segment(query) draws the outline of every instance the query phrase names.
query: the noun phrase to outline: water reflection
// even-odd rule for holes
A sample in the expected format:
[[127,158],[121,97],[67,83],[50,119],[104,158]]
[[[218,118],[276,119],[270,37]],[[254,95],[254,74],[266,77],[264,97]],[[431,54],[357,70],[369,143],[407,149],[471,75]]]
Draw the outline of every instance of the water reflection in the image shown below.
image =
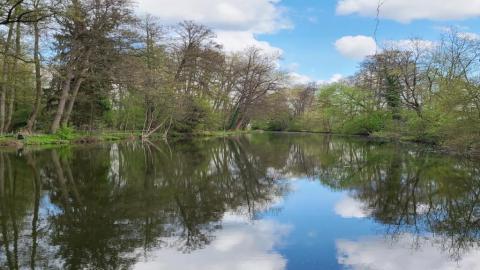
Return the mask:
[[336,214],[344,218],[365,218],[371,215],[371,212],[367,205],[365,205],[362,201],[358,200],[355,199],[349,196],[344,196],[341,200],[337,202],[334,209]]
[[287,235],[291,228],[287,225],[283,225],[271,220],[260,220],[251,222],[236,214],[228,213],[222,220],[222,230],[218,231],[214,240],[209,245],[204,248],[185,255],[170,247],[155,251],[150,255],[151,259],[137,264],[134,268],[140,270],[150,269],[154,270],[165,269],[201,270],[222,269],[227,269],[236,270],[247,269],[270,270],[279,270],[284,269],[287,263],[285,258],[277,253],[271,252],[274,247],[282,243],[282,238]]
[[344,265],[353,270],[368,269],[388,269],[392,270],[415,269],[434,269],[438,270],[457,269],[480,269],[480,249],[474,249],[464,253],[462,257],[457,260],[453,260],[446,255],[441,243],[445,240],[434,237],[422,238],[420,239],[414,235],[407,233],[398,236],[395,242],[379,237],[363,239],[358,241],[344,240],[337,241],[337,248],[339,252],[339,263]]
[[[297,223],[306,223],[311,221],[297,217],[283,223],[274,218],[282,213],[282,199],[295,192],[295,179],[304,178],[330,188],[332,192],[346,192],[332,209],[340,218],[369,219],[383,227],[382,237],[363,239],[337,239],[332,252],[338,251],[338,267],[384,269],[383,261],[368,261],[363,258],[382,257],[383,246],[396,242],[392,255],[401,260],[403,254],[413,252],[421,258],[449,255],[444,265],[478,259],[480,234],[480,170],[477,162],[436,155],[427,149],[394,144],[383,144],[313,135],[280,135],[259,134],[225,139],[193,140],[170,143],[132,143],[0,153],[0,268],[15,269],[288,269],[289,254],[280,250]],[[419,262],[410,269],[430,269],[431,264],[424,266]],[[416,251],[421,246],[429,247],[424,252]],[[304,205],[302,211],[308,212],[310,205]]]

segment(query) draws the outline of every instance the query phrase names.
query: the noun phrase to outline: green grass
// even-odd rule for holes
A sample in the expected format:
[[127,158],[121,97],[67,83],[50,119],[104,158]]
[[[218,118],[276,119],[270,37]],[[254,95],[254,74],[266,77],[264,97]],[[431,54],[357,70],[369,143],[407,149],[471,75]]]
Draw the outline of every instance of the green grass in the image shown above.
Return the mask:
[[51,134],[34,134],[36,135],[31,135],[26,137],[22,142],[26,145],[42,145],[61,144],[68,144],[72,141],[68,139],[65,139],[55,134],[49,135]]
[[[106,131],[102,132],[80,132],[66,129],[56,134],[39,134],[25,135],[24,140],[19,140],[13,135],[8,135],[0,136],[0,147],[10,147],[33,146],[65,145],[72,144],[79,144],[103,142],[119,141],[139,138],[142,135],[138,132],[110,132]],[[244,134],[254,132],[256,131],[198,131],[200,132],[188,133],[172,133],[169,135],[173,138],[192,137],[224,137]],[[161,137],[160,134],[153,134],[151,139],[156,139]]]
[[47,145],[61,145],[83,143],[89,143],[109,141],[117,141],[129,139],[134,137],[138,137],[138,134],[132,133],[110,132],[93,133],[83,132],[71,132],[67,133],[63,132],[64,133],[50,134],[39,134],[25,135],[25,138],[22,140],[17,139],[14,135],[8,135],[0,136],[0,146],[6,147],[11,146],[38,145],[36,146]]

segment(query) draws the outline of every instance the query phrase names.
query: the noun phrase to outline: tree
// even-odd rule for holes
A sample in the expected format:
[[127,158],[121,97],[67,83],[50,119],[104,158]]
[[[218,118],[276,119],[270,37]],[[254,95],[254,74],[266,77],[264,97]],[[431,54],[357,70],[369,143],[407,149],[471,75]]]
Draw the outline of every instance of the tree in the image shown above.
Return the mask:
[[[65,125],[69,122],[71,113],[79,90],[93,64],[92,56],[101,56],[103,46],[107,45],[118,38],[114,35],[121,26],[130,19],[131,12],[128,0],[103,0],[99,1],[89,0],[72,0],[67,2],[63,9],[63,14],[56,19],[60,27],[60,31],[56,34],[58,58],[60,68],[59,75],[63,81],[59,98],[57,109],[50,129],[53,134],[57,131],[61,123]],[[66,106],[68,99],[68,106]]]
[[0,3],[0,25],[8,25],[18,23],[30,23],[38,21],[42,19],[42,18],[35,15],[35,11],[31,9],[26,8],[24,9],[20,9],[21,6],[25,6],[25,0],[4,0],[4,2]]
[[[41,37],[40,20],[33,21],[34,48],[33,49],[33,59],[35,67],[35,96],[34,105],[32,110],[27,121],[26,129],[28,133],[32,133],[34,128],[35,123],[40,112],[42,106],[41,101],[43,93],[42,84],[42,76],[41,71],[42,65],[40,55],[40,41]],[[41,4],[47,5],[40,0],[32,0],[34,10],[38,13],[37,17],[42,17],[45,15],[41,13],[44,9]]]
[[290,103],[292,104],[293,108],[293,113],[294,117],[299,117],[305,113],[306,111],[310,109],[313,104],[315,96],[315,91],[316,93],[318,86],[314,83],[310,83],[310,84],[298,86],[294,87],[291,91],[291,99]]
[[277,71],[276,64],[277,56],[272,56],[266,55],[258,48],[252,47],[242,53],[234,64],[238,73],[238,79],[233,90],[233,104],[230,119],[229,129],[243,129],[247,127],[252,117],[251,112],[252,108],[259,104],[266,95],[280,90],[284,79],[283,75]]

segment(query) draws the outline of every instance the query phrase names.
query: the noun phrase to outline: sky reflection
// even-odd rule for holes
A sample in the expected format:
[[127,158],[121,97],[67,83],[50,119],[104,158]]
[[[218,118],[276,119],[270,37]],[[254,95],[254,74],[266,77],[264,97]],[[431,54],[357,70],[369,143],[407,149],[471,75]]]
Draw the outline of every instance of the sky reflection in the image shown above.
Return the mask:
[[417,269],[454,270],[467,270],[480,269],[480,248],[476,247],[462,254],[462,257],[457,260],[449,256],[442,246],[443,239],[438,239],[431,237],[419,239],[411,234],[404,234],[393,240],[378,236],[363,238],[357,241],[347,240],[339,240],[336,242],[338,263],[348,269],[359,270],[367,269],[372,270],[394,270]]
[[263,270],[281,270],[286,269],[287,261],[282,255],[275,251],[275,248],[282,244],[282,240],[288,235],[292,228],[291,226],[279,223],[273,220],[265,220],[249,221],[242,216],[231,213],[226,213],[222,221],[222,230],[218,230],[211,244],[202,249],[196,250],[188,254],[183,253],[174,248],[165,248],[157,250],[151,253],[147,259],[136,264],[132,269],[141,270],[157,270],[168,269],[197,270],[248,270],[252,269]]

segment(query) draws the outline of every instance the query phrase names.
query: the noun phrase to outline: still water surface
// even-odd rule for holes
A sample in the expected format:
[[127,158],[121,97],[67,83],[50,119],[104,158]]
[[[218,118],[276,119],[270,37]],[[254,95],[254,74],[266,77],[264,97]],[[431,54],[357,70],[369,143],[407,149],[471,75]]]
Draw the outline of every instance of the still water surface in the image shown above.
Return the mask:
[[125,143],[0,153],[0,269],[140,269],[205,270],[358,269],[405,270],[480,269],[480,167],[478,162],[440,155],[422,147],[316,135],[255,134],[247,136],[216,139],[188,140],[168,143]]

